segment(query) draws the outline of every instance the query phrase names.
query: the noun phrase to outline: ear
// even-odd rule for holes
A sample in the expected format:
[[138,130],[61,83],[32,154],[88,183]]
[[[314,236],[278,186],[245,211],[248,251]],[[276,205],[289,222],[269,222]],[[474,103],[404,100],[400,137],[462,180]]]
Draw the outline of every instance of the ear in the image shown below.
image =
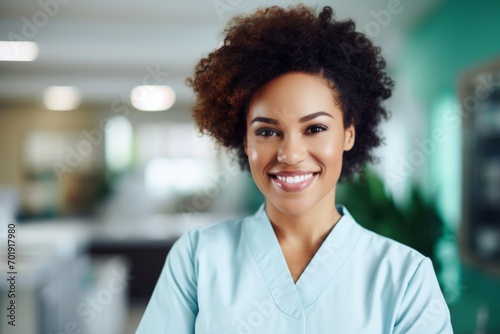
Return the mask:
[[355,130],[354,121],[352,121],[350,125],[345,129],[344,136],[344,151],[348,151],[351,150],[354,145],[355,139]]
[[243,138],[243,142],[244,150],[248,157],[248,149],[247,144],[246,133]]

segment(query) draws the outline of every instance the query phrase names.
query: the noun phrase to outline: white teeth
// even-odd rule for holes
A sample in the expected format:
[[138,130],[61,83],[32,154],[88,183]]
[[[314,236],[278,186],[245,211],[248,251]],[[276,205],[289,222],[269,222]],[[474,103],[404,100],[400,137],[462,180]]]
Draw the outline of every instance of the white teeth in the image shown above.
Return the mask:
[[283,182],[291,184],[294,184],[302,182],[312,177],[313,176],[312,172],[311,174],[302,175],[298,176],[290,177],[292,176],[285,177],[287,176],[281,176],[277,175],[277,179]]

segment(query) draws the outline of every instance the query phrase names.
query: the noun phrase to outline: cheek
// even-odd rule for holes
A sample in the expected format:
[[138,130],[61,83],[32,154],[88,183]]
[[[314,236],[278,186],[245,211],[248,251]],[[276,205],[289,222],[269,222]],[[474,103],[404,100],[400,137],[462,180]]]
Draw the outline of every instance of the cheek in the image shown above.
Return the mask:
[[330,137],[331,138],[325,138],[325,140],[321,143],[316,145],[315,144],[313,149],[317,152],[318,155],[323,157],[326,159],[332,159],[337,158],[342,155],[343,151],[343,147],[340,140],[338,138],[334,138]]
[[249,163],[251,168],[253,167],[257,168],[262,167],[268,164],[273,155],[273,151],[271,145],[260,144],[253,142],[248,142],[246,151]]
[[343,150],[343,146],[339,138],[325,137],[326,138],[319,143],[317,143],[311,148],[314,152],[316,157],[323,161],[325,164],[329,164],[334,163],[340,159],[342,159]]
[[248,158],[250,164],[255,163],[259,158],[259,151],[253,146],[248,146],[246,151]]
[[338,155],[338,149],[333,145],[323,145],[318,147],[318,153],[328,161],[332,159],[337,155]]

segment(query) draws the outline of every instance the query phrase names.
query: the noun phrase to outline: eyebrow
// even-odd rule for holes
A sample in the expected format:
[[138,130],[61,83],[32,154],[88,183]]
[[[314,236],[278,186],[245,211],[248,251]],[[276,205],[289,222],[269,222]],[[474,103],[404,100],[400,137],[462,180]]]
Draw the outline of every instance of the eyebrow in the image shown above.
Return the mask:
[[324,111],[318,111],[320,112],[316,112],[309,115],[304,116],[299,119],[299,122],[303,123],[311,120],[320,116],[327,116],[333,118],[334,118],[332,115]]
[[[333,118],[334,118],[332,115],[324,111],[320,111],[301,117],[299,120],[300,124],[311,120],[316,118],[320,116],[327,116]],[[261,122],[271,124],[276,126],[279,122],[275,119],[264,117],[256,117],[251,121],[250,125],[251,124],[255,122]]]

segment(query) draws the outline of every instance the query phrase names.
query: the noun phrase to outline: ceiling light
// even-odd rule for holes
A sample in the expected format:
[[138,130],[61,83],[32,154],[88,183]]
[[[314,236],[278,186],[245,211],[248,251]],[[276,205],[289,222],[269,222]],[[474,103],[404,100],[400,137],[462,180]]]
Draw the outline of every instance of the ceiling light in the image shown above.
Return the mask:
[[137,86],[132,90],[131,95],[131,102],[134,107],[139,110],[144,111],[159,111],[166,110],[172,107],[175,101],[175,93],[172,88],[168,86],[152,85],[144,85],[140,86]]
[[19,41],[0,41],[0,61],[32,61],[36,59],[38,54],[38,48],[37,44],[33,42]]
[[81,96],[80,92],[76,87],[68,86],[51,86],[46,89],[44,93],[43,100],[45,105],[47,109],[52,110],[71,110],[75,109],[80,105],[81,101]]

